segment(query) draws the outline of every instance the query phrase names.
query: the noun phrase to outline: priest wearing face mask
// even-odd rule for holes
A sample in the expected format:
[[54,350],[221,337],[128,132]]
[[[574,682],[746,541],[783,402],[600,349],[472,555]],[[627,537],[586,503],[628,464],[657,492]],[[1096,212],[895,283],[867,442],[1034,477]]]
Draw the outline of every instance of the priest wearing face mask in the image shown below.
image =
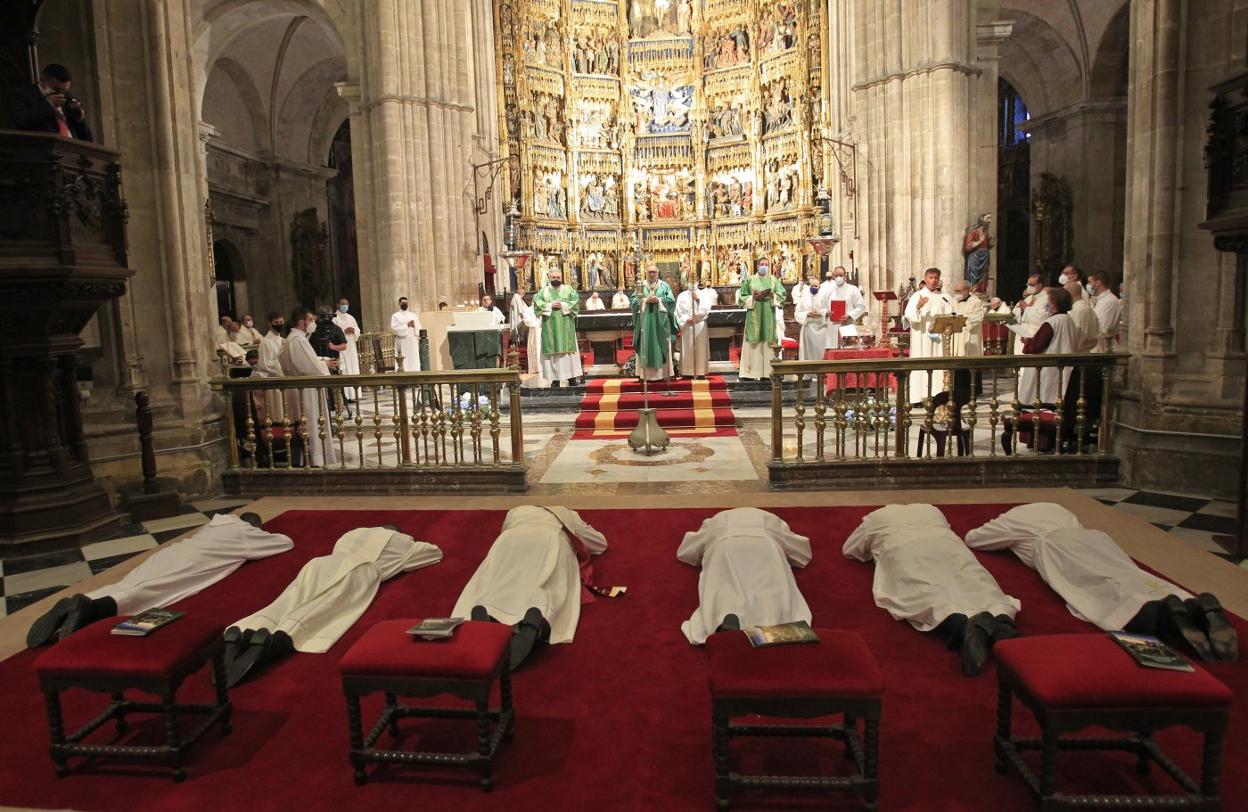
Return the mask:
[[1092,294],[1092,305],[1098,321],[1099,340],[1095,352],[1112,352],[1118,337],[1122,306],[1122,301],[1112,291],[1109,275],[1100,271],[1090,274],[1088,288]]
[[575,328],[576,316],[580,306],[580,296],[573,288],[563,285],[562,270],[554,269],[549,272],[547,282],[534,296],[533,310],[541,320],[541,342],[540,365],[542,379],[549,380],[552,388],[558,388],[564,380],[570,386],[576,386],[583,372],[581,360],[577,347]]
[[954,286],[955,313],[966,318],[966,324],[962,331],[953,337],[954,356],[962,357],[983,355],[982,324],[986,309],[983,299],[972,293],[971,286],[966,280],[959,280]]
[[240,338],[244,346],[253,347],[258,348],[262,337],[261,333],[254,327],[254,318],[249,314],[243,317],[242,326],[240,330]]
[[1073,282],[1077,283],[1080,288],[1080,298],[1086,301],[1091,298],[1090,293],[1086,290],[1087,279],[1083,271],[1073,264],[1068,264],[1063,269],[1058,280],[1058,286],[1064,287]]
[[[1021,325],[1029,325],[1034,329],[1038,329],[1048,316],[1044,306],[1047,302],[1047,297],[1043,296],[1044,287],[1039,274],[1031,274],[1028,278],[1026,287],[1020,300],[1016,303],[1013,311],[1017,323]],[[1021,337],[1017,334],[1013,334],[1013,354],[1022,354],[1022,349]]]
[[[297,307],[292,313],[290,320],[292,327],[284,342],[280,357],[281,368],[285,376],[325,376],[330,374],[325,360],[319,357],[310,343],[309,336],[316,324],[316,317],[307,307]],[[337,461],[331,435],[321,436],[322,417],[327,426],[329,422],[328,405],[324,388],[309,387],[298,390],[300,418],[306,418],[308,438],[302,452],[309,455],[307,459],[313,467],[323,467]]]
[[737,301],[747,312],[739,372],[740,379],[766,379],[770,377],[773,348],[780,340],[779,334],[782,324],[778,324],[775,313],[777,307],[783,307],[785,295],[782,283],[771,275],[770,262],[766,258],[759,260],[755,274],[746,278],[738,290]]
[[[421,371],[421,362],[419,352],[419,333],[422,328],[418,317],[410,309],[407,297],[400,297],[399,308],[391,317],[391,329],[395,337],[395,346],[396,366],[399,371]],[[398,356],[402,356],[401,363]]]
[[[941,270],[933,267],[924,272],[923,285],[908,297],[903,317],[911,331],[909,357],[913,359],[923,358],[944,357],[943,337],[935,332],[934,324],[937,317],[956,314],[956,306],[952,299],[941,290]],[[912,372],[909,377],[909,402],[921,404],[926,398],[934,396],[945,390],[943,370]]]
[[637,354],[637,377],[652,381],[665,380],[674,374],[671,340],[676,327],[676,304],[674,295],[668,283],[660,279],[658,269],[654,263],[649,263],[646,279],[635,287],[632,302],[634,331],[633,339]]
[[[357,345],[360,329],[357,320],[349,313],[349,301],[345,297],[339,299],[333,322],[343,333],[346,339],[347,347],[339,356],[340,365],[339,370],[341,374],[352,375],[360,374],[359,358]],[[348,390],[350,396],[354,397],[353,390]]]
[[[867,307],[864,298],[858,286],[848,283],[846,269],[842,266],[836,266],[829,274],[827,279],[820,287],[820,294],[826,296],[826,306],[829,313],[828,348],[836,349],[841,347],[841,340],[860,317],[866,313]],[[839,311],[839,307],[831,303],[839,301],[844,303],[845,315],[838,320],[831,318],[831,312],[834,308]]]

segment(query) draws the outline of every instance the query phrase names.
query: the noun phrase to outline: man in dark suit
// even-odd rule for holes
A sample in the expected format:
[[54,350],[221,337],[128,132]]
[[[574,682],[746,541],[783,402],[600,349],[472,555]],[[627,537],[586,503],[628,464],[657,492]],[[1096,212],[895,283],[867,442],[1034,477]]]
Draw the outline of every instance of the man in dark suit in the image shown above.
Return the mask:
[[43,68],[39,83],[12,89],[8,95],[13,120],[17,128],[23,130],[56,133],[64,137],[93,142],[93,134],[87,122],[81,103],[70,94],[71,78],[69,71],[61,65],[50,64]]

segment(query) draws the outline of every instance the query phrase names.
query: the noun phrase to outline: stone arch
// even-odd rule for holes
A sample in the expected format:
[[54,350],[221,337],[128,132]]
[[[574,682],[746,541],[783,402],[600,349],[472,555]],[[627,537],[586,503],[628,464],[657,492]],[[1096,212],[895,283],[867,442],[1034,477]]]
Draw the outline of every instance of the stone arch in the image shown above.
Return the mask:
[[1130,40],[1130,3],[1124,3],[1109,23],[1102,37],[1092,62],[1089,84],[1089,93],[1092,98],[1125,98],[1128,89],[1129,69],[1128,56]]
[[1013,30],[1001,47],[1000,72],[1021,95],[1033,117],[1066,107],[1080,100],[1083,94],[1084,67],[1074,46],[1047,20],[1029,12],[1010,8],[1002,9],[1003,15],[1014,20]]
[[210,82],[205,87],[205,91],[200,112],[201,119],[210,124],[218,125],[209,118],[208,110],[212,73],[219,71],[230,83],[241,99],[241,110],[249,121],[251,133],[250,143],[238,145],[256,148],[262,145],[269,128],[267,109],[251,75],[241,64],[229,57],[221,57],[210,72]]
[[346,103],[339,98],[333,84],[345,79],[346,64],[342,57],[334,56],[320,61],[310,66],[295,80],[281,101],[276,116],[276,129],[285,135],[277,150],[282,157],[314,165],[324,165],[329,141],[347,113]]

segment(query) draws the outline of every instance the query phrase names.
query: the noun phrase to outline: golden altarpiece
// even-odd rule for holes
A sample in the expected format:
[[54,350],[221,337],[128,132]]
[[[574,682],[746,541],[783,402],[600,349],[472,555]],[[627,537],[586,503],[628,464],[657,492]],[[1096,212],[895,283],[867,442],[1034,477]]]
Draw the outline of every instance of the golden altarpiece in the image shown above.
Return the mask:
[[502,0],[495,7],[504,156],[514,156],[507,181],[517,215],[515,248],[536,254],[520,273],[520,285],[529,289],[556,266],[580,289],[631,287],[638,258],[653,259],[668,277],[696,272],[710,285],[736,285],[757,259],[767,255],[785,282],[795,282],[814,256],[805,239],[816,231],[827,168],[821,127],[828,47],[824,3],[811,0]]

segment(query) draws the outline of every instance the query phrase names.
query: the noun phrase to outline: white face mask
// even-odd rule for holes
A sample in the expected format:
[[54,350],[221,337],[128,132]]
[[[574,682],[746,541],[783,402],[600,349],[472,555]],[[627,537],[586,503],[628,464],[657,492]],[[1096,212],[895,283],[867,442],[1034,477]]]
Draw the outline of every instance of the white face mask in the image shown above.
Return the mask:
[[842,287],[845,283],[845,276],[837,276],[833,278],[834,284],[838,287]]
[[1064,273],[1059,276],[1058,283],[1059,286],[1063,286],[1067,284],[1070,280],[1067,274]]
[[767,276],[769,273],[769,266],[758,266],[758,276]]
[[1089,295],[1093,297],[1097,295],[1097,291],[1093,287],[1091,283],[1088,283],[1085,288]]

